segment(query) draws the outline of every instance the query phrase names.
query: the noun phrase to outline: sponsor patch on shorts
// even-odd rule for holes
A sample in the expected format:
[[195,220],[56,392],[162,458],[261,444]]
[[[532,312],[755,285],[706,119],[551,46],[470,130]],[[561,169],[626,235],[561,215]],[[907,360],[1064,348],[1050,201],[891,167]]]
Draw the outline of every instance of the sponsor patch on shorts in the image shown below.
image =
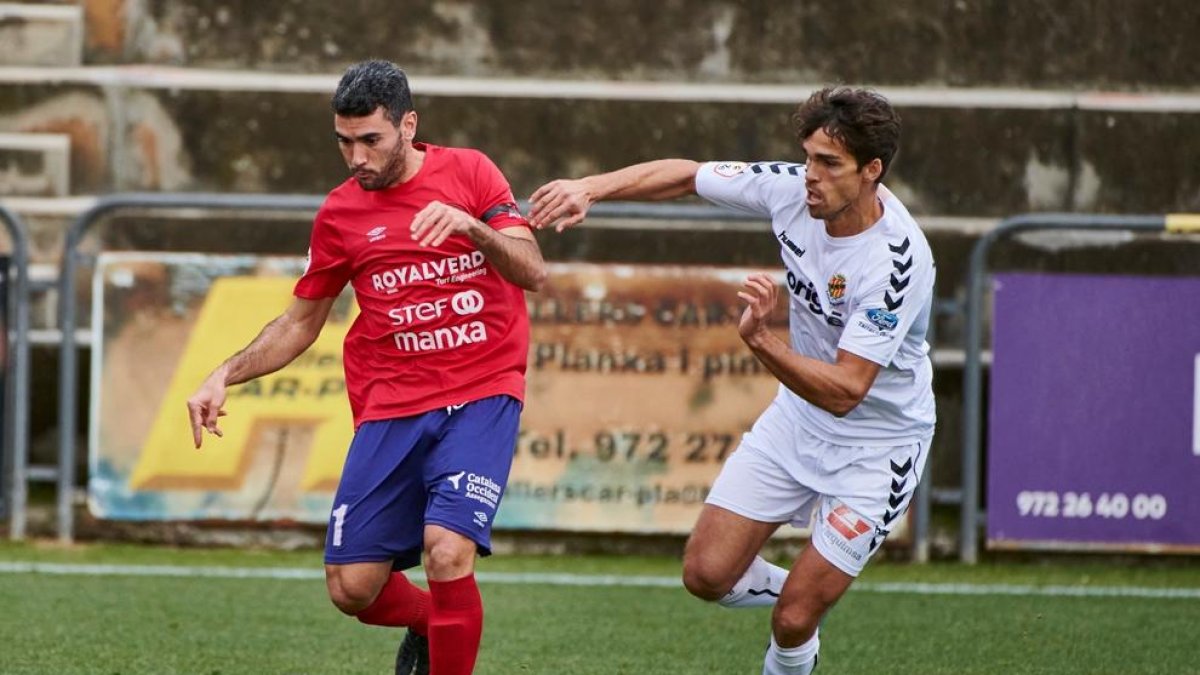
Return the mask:
[[876,526],[835,497],[822,500],[819,519],[814,528],[813,537],[819,551],[833,564],[847,573],[856,576],[861,571],[876,549],[872,542],[877,533]]

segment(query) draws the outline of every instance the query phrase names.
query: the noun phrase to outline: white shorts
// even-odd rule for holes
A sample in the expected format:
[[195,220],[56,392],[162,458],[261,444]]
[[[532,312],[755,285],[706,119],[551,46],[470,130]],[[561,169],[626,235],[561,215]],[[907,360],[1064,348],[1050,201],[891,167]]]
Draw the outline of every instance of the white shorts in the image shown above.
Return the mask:
[[726,461],[705,502],[759,522],[790,523],[800,528],[812,524],[811,542],[825,559],[851,576],[857,576],[907,508],[923,471],[931,437],[912,444],[893,446],[847,446],[830,443],[810,435],[777,400],[768,407]]

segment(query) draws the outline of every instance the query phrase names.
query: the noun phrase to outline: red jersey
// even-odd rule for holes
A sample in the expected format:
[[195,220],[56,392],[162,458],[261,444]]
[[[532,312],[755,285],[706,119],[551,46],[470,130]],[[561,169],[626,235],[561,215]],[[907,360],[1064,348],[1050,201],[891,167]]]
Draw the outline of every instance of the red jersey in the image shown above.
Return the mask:
[[311,299],[334,297],[351,282],[360,310],[345,339],[343,359],[347,389],[356,427],[365,421],[403,417],[500,394],[523,400],[529,339],[529,323],[522,289],[499,275],[467,236],[452,236],[437,247],[419,247],[411,237],[410,224],[417,213],[435,199],[462,210],[496,229],[529,225],[517,209],[511,189],[497,167],[479,151],[415,143],[426,154],[419,172],[408,181],[379,191],[364,191],[353,177],[332,190],[315,216],[306,271],[295,286],[295,296]]

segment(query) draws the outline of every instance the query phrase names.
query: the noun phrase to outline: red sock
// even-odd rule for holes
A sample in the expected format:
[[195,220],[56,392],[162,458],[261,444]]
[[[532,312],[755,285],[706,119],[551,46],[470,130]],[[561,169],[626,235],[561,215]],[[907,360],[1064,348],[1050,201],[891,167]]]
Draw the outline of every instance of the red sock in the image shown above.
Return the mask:
[[483,624],[483,611],[481,599],[473,574],[450,581],[429,581],[432,606],[429,621],[429,643],[431,672],[440,675],[470,675],[475,663],[480,643]]
[[406,626],[423,635],[427,635],[431,604],[430,592],[412,584],[402,572],[393,572],[372,604],[355,615],[360,621],[367,624],[385,626]]

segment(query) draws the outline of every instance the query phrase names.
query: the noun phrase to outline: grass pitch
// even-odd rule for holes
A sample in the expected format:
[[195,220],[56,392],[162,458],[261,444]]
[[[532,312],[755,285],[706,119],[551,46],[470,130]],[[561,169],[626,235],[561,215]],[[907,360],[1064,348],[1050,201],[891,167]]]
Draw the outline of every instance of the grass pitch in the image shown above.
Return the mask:
[[[200,674],[269,673],[389,673],[401,631],[367,626],[339,614],[326,600],[318,552],[210,551],[121,546],[58,547],[2,544],[0,556],[0,673]],[[822,630],[822,674],[881,672],[960,673],[1200,673],[1200,570],[1180,565],[1140,567],[1058,563],[978,566],[871,564],[860,582],[829,615]],[[759,673],[769,630],[769,609],[727,610],[692,599],[679,587],[622,585],[631,577],[662,584],[678,574],[677,560],[624,557],[511,557],[481,560],[480,571],[497,577],[480,583],[485,603],[485,634],[477,674],[642,674]],[[306,578],[284,579],[206,576],[236,569],[293,570]],[[552,585],[550,575],[606,575],[569,581],[593,585]],[[31,573],[20,568],[27,562],[64,566]],[[1065,593],[1129,593],[1122,595],[1073,596]],[[182,576],[160,576],[167,565]],[[517,583],[514,572],[535,576]]]

